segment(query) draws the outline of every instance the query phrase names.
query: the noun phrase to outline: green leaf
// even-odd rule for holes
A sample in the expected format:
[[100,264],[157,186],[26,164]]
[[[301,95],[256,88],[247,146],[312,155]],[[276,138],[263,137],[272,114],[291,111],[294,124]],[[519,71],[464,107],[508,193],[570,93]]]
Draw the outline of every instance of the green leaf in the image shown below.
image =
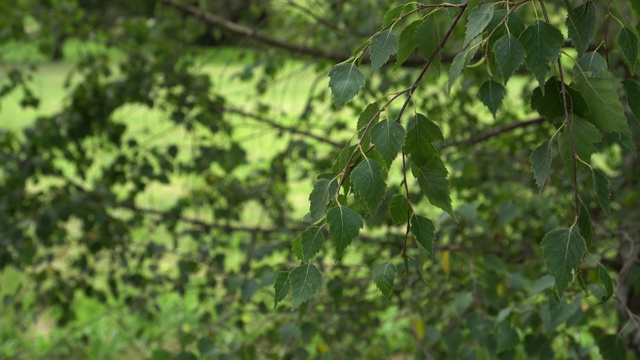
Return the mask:
[[342,172],[348,160],[351,155],[356,149],[356,145],[351,145],[349,141],[341,150],[337,157],[336,161],[331,169],[332,172],[337,173]]
[[289,277],[292,294],[292,307],[296,308],[305,302],[313,296],[322,284],[322,274],[313,264],[305,264],[294,269],[290,272]]
[[376,34],[372,37],[370,49],[371,59],[371,72],[373,73],[388,61],[389,57],[397,52],[399,46],[398,39],[394,33],[390,30],[385,30]]
[[336,259],[340,259],[342,256],[345,250],[357,236],[364,224],[360,215],[347,207],[339,205],[328,210],[327,215],[327,221],[329,226],[330,236],[334,244],[334,247],[336,251]]
[[592,2],[593,1],[587,1],[579,7],[569,10],[566,22],[569,38],[571,38],[574,45],[579,54],[581,54],[586,51],[595,34],[596,16],[596,9]]
[[427,218],[417,215],[413,215],[411,219],[411,231],[416,238],[416,240],[421,247],[425,249],[430,256],[433,256],[433,244],[435,240],[435,227],[433,223]]
[[535,149],[531,156],[530,163],[531,161],[535,181],[539,188],[542,189],[548,175],[551,165],[552,160],[551,153],[551,141],[547,140]]
[[620,31],[617,40],[618,45],[621,49],[624,56],[629,66],[631,73],[634,74],[636,66],[638,61],[639,45],[639,40],[637,32],[632,28],[628,26],[624,26]]
[[624,344],[616,334],[610,334],[612,335],[607,335],[599,339],[597,345],[599,349],[601,355],[604,360],[626,360],[627,356],[627,352]]
[[506,84],[511,76],[520,66],[525,57],[525,50],[516,37],[515,37],[509,33],[507,33],[496,42],[493,48],[499,68],[505,84]]
[[452,209],[449,184],[447,177],[448,172],[438,164],[438,160],[441,160],[436,156],[434,156],[431,161],[426,162],[423,166],[419,166],[415,163],[412,164],[412,173],[417,180],[422,191],[426,196],[430,203],[449,213],[453,217],[455,217]]
[[421,20],[416,20],[403,29],[400,35],[399,40],[399,45],[397,59],[394,67],[397,68],[403,64],[406,61],[416,48],[416,43],[414,39],[415,32],[418,27],[422,22]]
[[302,261],[303,257],[302,248],[302,239],[301,235],[299,235],[293,240],[292,245],[292,250],[295,256],[298,260]]
[[383,120],[371,129],[371,141],[375,146],[376,151],[381,155],[386,164],[387,168],[389,168],[391,164],[401,150],[405,142],[406,133],[403,126],[392,120]]
[[274,303],[274,310],[278,303],[284,299],[289,292],[291,287],[289,276],[289,271],[280,271],[275,274],[274,288],[275,292]]
[[360,163],[353,171],[351,175],[351,180],[355,194],[366,204],[369,214],[374,214],[384,197],[386,189],[386,185],[383,179],[380,165],[373,159],[367,158]]
[[492,80],[488,80],[483,83],[480,87],[479,92],[479,97],[482,102],[487,106],[492,113],[495,119],[497,111],[501,104],[504,97],[506,91],[503,85],[497,82]]
[[[539,88],[534,89],[531,99],[531,107],[537,111],[550,122],[559,125],[564,121],[564,108],[561,90],[561,82],[555,77],[551,77],[545,84],[544,92]],[[567,93],[567,100],[569,108],[569,113],[574,113],[580,116],[586,116],[589,111],[589,106],[580,92],[570,86],[566,85]]]
[[358,69],[355,63],[345,63],[334,66],[329,73],[330,80],[329,85],[331,89],[336,107],[340,108],[349,101],[354,98],[357,93],[361,90],[364,85],[366,80],[365,76],[360,69]]
[[494,11],[493,4],[490,3],[475,7],[471,12],[467,24],[465,38],[463,45],[465,47],[477,36],[482,33],[485,28],[489,23],[493,16]]
[[588,210],[582,201],[578,220],[578,224],[581,234],[585,240],[585,243],[587,247],[587,250],[589,250],[591,246],[592,236],[592,231],[591,218]]
[[331,180],[321,176],[327,175],[325,174],[319,176],[314,184],[313,189],[309,196],[310,206],[310,215],[313,223],[324,217],[327,209],[327,206],[336,194],[338,190],[338,183],[335,179]]
[[587,77],[583,74],[579,74],[572,86],[580,91],[586,101],[589,105],[590,111],[586,118],[600,129],[607,131],[616,132],[627,135],[631,134],[623,108],[618,96],[619,82],[609,75],[598,78],[591,77]]
[[423,165],[431,160],[435,156],[438,154],[436,150],[430,142],[444,139],[440,129],[437,125],[420,113],[409,122],[407,135],[404,150],[411,155],[411,159],[414,164]]
[[610,200],[610,191],[609,182],[605,174],[601,170],[593,168],[592,175],[595,189],[599,204],[607,217],[611,219]]
[[[594,125],[574,115],[569,115],[572,122],[572,130],[576,152],[577,155],[583,160],[587,162],[590,160],[591,155],[597,151],[595,144],[601,142],[601,137],[600,133]],[[568,129],[560,133],[560,138],[559,140],[563,147],[566,146],[567,151],[570,155],[571,160],[573,160],[573,156],[571,153],[571,148]]]
[[613,283],[607,270],[602,264],[598,264],[598,273],[599,279],[603,285],[605,290],[605,295],[600,299],[602,304],[603,303],[609,300],[613,294],[614,290]]
[[381,264],[375,267],[372,274],[373,280],[375,284],[385,297],[390,298],[392,294],[393,286],[395,278],[397,271],[395,265],[391,262],[386,262],[388,263]]
[[437,50],[441,37],[436,15],[432,12],[420,23],[416,29],[414,36],[414,42],[418,48],[420,53],[426,58],[430,58],[435,51]]
[[573,69],[574,76],[578,76],[580,73],[584,72],[586,76],[597,77],[601,77],[603,73],[607,68],[607,64],[605,60],[598,52],[594,51],[589,53],[588,53],[581,57],[576,64]]
[[564,38],[561,32],[556,28],[543,21],[540,20],[526,28],[519,37],[519,41],[524,47],[526,55],[525,62],[528,68],[533,72],[541,87],[545,84],[545,79],[549,70],[549,63],[555,61],[560,54]]
[[403,4],[395,7],[390,10],[385,14],[382,27],[385,27],[393,22],[405,13],[404,8],[410,6],[407,4]]
[[389,206],[389,211],[394,225],[399,225],[404,223],[408,221],[408,219],[410,208],[409,203],[407,199],[404,195],[400,194],[396,194],[391,198]]
[[631,80],[624,80],[622,83],[624,87],[628,105],[636,119],[640,119],[640,85],[638,82]]
[[305,262],[309,260],[314,256],[321,250],[324,243],[324,236],[320,228],[314,226],[310,226],[305,229],[300,236],[301,240],[301,245],[302,261]]
[[473,57],[478,50],[478,45],[482,39],[479,35],[478,37],[474,38],[467,48],[463,51],[457,54],[453,60],[449,70],[448,91],[450,91],[453,85],[461,73],[464,68],[469,62]]
[[582,259],[586,252],[586,247],[585,242],[580,234],[578,229],[572,228],[554,230],[546,234],[543,239],[541,244],[543,257],[548,269],[555,280],[555,289],[557,297],[561,298],[567,286],[572,280],[574,275],[577,271]]

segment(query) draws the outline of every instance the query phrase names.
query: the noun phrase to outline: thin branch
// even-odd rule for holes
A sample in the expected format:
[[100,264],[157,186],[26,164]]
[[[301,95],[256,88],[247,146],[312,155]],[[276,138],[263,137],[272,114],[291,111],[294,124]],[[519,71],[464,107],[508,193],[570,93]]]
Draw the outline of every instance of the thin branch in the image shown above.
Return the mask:
[[[351,53],[332,53],[323,51],[318,48],[309,47],[293,43],[275,38],[251,28],[243,26],[213,14],[203,11],[200,7],[183,4],[175,0],[159,0],[164,4],[177,10],[185,14],[199,19],[209,25],[226,31],[234,34],[244,36],[250,39],[300,55],[305,55],[330,60],[334,62],[341,62],[350,58]],[[424,59],[420,56],[412,56],[404,62],[402,66],[411,67],[416,67],[424,64]],[[453,56],[449,55],[443,55],[443,61],[448,62],[453,61]],[[459,7],[459,5],[453,4],[437,4],[441,7]],[[361,62],[365,64],[370,63],[369,57],[362,57]],[[423,5],[423,7],[435,7],[435,5]]]
[[[561,90],[564,114],[564,122],[567,126],[573,160],[573,171],[572,184],[574,195],[575,222],[577,222],[580,211],[580,199],[577,176],[577,163],[579,159],[576,148],[573,132],[573,126],[569,113],[569,107],[567,99],[567,91],[565,83],[564,74],[560,57],[558,57],[557,62],[561,86]],[[546,22],[549,23],[549,19],[544,2],[544,0],[539,0],[544,17]]]
[[245,117],[254,121],[266,124],[271,127],[275,128],[279,130],[288,132],[292,134],[296,134],[304,136],[330,145],[337,148],[342,148],[343,145],[331,140],[324,136],[317,135],[307,131],[291,126],[286,126],[278,123],[270,119],[242,110],[235,108],[227,107],[222,108],[224,109],[215,109],[217,110]]
[[443,145],[443,148],[465,146],[472,146],[485,141],[502,134],[508,132],[521,128],[539,124],[544,122],[546,120],[541,117],[533,119],[518,122],[501,126],[495,128],[479,135],[468,139],[459,141],[449,142]]

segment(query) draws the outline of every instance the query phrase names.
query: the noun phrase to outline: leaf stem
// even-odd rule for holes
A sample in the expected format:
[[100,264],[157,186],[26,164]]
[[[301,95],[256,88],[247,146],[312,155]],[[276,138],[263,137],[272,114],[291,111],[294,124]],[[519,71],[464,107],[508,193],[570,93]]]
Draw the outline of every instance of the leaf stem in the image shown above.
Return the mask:
[[[577,177],[577,167],[578,157],[573,132],[572,121],[569,112],[569,107],[567,99],[567,92],[562,65],[560,56],[557,60],[558,69],[561,85],[561,90],[564,114],[564,122],[567,126],[567,127],[573,159],[572,164],[573,169],[572,184],[574,195],[574,199],[575,221],[577,221],[580,210],[580,198]],[[544,0],[539,0],[544,17],[546,22],[549,23],[549,19],[544,2]]]

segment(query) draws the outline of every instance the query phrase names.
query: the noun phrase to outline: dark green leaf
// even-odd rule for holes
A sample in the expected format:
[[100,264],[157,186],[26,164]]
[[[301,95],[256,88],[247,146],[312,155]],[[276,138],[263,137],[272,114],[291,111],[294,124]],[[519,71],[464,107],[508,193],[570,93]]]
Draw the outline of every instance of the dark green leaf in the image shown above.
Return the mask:
[[333,67],[329,74],[330,79],[329,83],[333,96],[336,107],[340,108],[349,101],[354,98],[357,93],[361,90],[364,85],[366,80],[365,76],[360,69],[358,69],[355,63],[345,63],[343,64],[339,64]]
[[609,274],[606,268],[602,264],[598,264],[598,273],[599,279],[603,285],[605,290],[605,295],[601,300],[601,304],[609,300],[613,294],[614,290],[613,283]]
[[578,74],[582,73],[586,73],[585,76],[594,77],[601,77],[603,73],[607,68],[607,64],[605,60],[598,52],[594,51],[589,53],[588,53],[581,57],[573,68],[574,76],[578,77]]
[[333,241],[336,253],[336,259],[340,259],[342,256],[345,250],[356,237],[364,224],[360,215],[347,207],[339,205],[328,210],[327,215],[327,220],[329,227],[331,241]]
[[619,82],[609,75],[598,78],[587,77],[583,74],[579,74],[576,78],[575,83],[571,85],[578,90],[579,90],[589,105],[590,111],[586,118],[600,129],[607,131],[616,132],[629,135],[631,134],[623,108],[618,96]]
[[517,331],[511,326],[506,322],[502,322],[498,327],[496,336],[497,338],[497,352],[501,353],[514,348],[520,343],[520,339]]
[[539,188],[542,189],[548,175],[551,165],[552,160],[551,153],[551,142],[547,140],[535,149],[531,156],[530,163],[531,161],[535,181]]
[[312,297],[318,290],[322,283],[322,274],[313,264],[305,264],[294,269],[290,272],[289,277],[292,295],[292,307],[296,308]]
[[496,60],[499,66],[505,85],[511,76],[520,66],[525,57],[525,51],[518,39],[509,33],[498,40],[495,44],[493,49],[496,56]]
[[392,294],[393,285],[397,271],[395,265],[391,262],[386,262],[388,263],[381,264],[375,267],[372,274],[373,280],[375,284],[385,297],[390,298]]
[[431,161],[428,162],[421,166],[412,163],[412,172],[414,176],[418,181],[419,186],[431,204],[440,208],[454,217],[451,201],[449,185],[449,181],[447,179],[447,171],[437,164],[439,159],[438,157],[434,156]]
[[433,244],[435,240],[435,227],[433,223],[427,218],[417,215],[413,215],[411,219],[411,231],[416,238],[419,245],[427,251],[428,255],[433,256]]
[[298,260],[302,261],[303,257],[302,248],[302,239],[301,235],[299,235],[293,240],[292,245],[292,250],[295,256]]
[[487,106],[492,113],[495,118],[496,113],[501,104],[504,97],[506,91],[503,85],[497,82],[492,80],[488,80],[483,83],[480,87],[479,92],[479,97],[482,102]]
[[581,206],[578,220],[578,224],[580,232],[584,239],[588,251],[591,247],[592,235],[592,231],[591,218],[589,212],[584,203],[581,203]]
[[418,27],[422,22],[421,20],[416,20],[403,29],[400,35],[399,40],[398,56],[395,64],[395,68],[399,67],[406,61],[416,48],[416,43],[414,39],[415,32]]
[[419,165],[422,165],[430,160],[434,156],[438,153],[431,143],[435,141],[444,141],[444,138],[440,129],[437,124],[436,124],[421,114],[417,114],[409,123],[407,136],[405,144],[405,151],[410,154],[413,162]]
[[367,158],[360,163],[353,171],[351,175],[353,190],[358,197],[366,204],[369,214],[374,214],[385,195],[386,185],[383,179],[380,165],[374,160]]
[[619,35],[617,39],[618,46],[620,47],[625,58],[626,59],[632,74],[634,73],[638,61],[639,45],[639,40],[637,32],[632,28],[628,26],[624,26],[620,31]]
[[[358,119],[357,127],[359,136],[362,137],[368,123],[371,122],[374,124],[379,120],[379,106],[377,102],[375,102],[368,105],[361,113]],[[361,147],[366,150],[370,144],[370,138],[369,134],[366,134],[362,142]],[[375,120],[372,118],[376,116]]]
[[448,91],[450,91],[453,85],[464,68],[474,56],[478,49],[477,45],[481,42],[482,38],[479,36],[472,40],[467,49],[457,54],[453,60],[449,70]]
[[610,201],[610,193],[609,182],[605,174],[601,170],[593,168],[592,174],[593,178],[594,185],[598,200],[599,204],[607,217],[611,218]]
[[342,172],[348,161],[351,155],[356,149],[356,145],[350,145],[349,141],[342,149],[338,155],[336,160],[331,170],[336,173]]
[[[564,108],[561,90],[561,83],[556,77],[552,77],[545,84],[544,93],[540,88],[536,88],[533,92],[531,99],[531,106],[549,121],[559,126],[564,120]],[[586,116],[589,110],[589,106],[580,92],[570,86],[566,85],[567,93],[567,101],[569,108],[569,113],[574,113],[579,116]]]
[[313,189],[309,196],[310,206],[310,215],[313,222],[315,222],[323,218],[325,215],[328,203],[334,198],[338,190],[338,182],[335,180],[330,180],[319,176],[314,184]]
[[556,28],[543,21],[540,20],[526,28],[519,37],[519,41],[524,47],[526,55],[525,62],[528,68],[533,72],[541,87],[544,85],[546,76],[549,71],[549,63],[555,61],[559,56],[562,46],[564,38],[561,32]]
[[[576,116],[571,116],[573,137],[576,153],[580,159],[586,162],[590,160],[591,155],[597,151],[595,144],[601,142],[601,137],[600,133],[594,125]],[[568,165],[567,166],[571,168],[573,167],[573,160],[572,147],[570,141],[568,128],[559,135],[560,153],[564,155]]]
[[309,260],[319,252],[322,248],[324,241],[324,236],[320,228],[314,226],[310,226],[305,229],[301,235],[301,243],[302,261],[305,262]]
[[627,352],[624,344],[617,335],[613,334],[611,335],[607,335],[599,339],[597,344],[600,351],[600,354],[604,360],[626,360],[627,356]]
[[466,47],[477,35],[481,34],[492,18],[494,10],[494,4],[490,3],[475,7],[471,12],[467,24],[465,38],[463,46]]
[[640,85],[638,82],[631,80],[624,80],[622,83],[624,87],[628,105],[636,119],[640,119]]
[[410,208],[409,203],[405,196],[401,194],[396,194],[391,198],[389,206],[389,211],[394,225],[399,225],[404,223],[408,221],[408,219]]
[[389,57],[397,52],[399,46],[397,36],[390,30],[385,30],[376,34],[372,37],[370,49],[371,59],[371,72],[373,73],[388,61]]
[[401,150],[405,142],[406,133],[403,126],[392,120],[383,120],[374,126],[371,130],[371,141],[375,146],[376,151],[380,154],[388,168]]
[[275,292],[274,303],[274,310],[278,303],[284,299],[289,292],[291,286],[289,278],[289,271],[280,271],[275,274],[274,288]]
[[566,25],[568,29],[568,34],[579,54],[585,52],[593,38],[595,33],[596,17],[596,9],[594,5],[590,0],[578,7],[570,10],[569,9],[566,21]]
[[555,280],[555,290],[558,297],[562,297],[563,293],[577,271],[580,264],[586,252],[586,245],[578,229],[571,228],[554,230],[546,234],[541,243],[543,257],[548,268]]
[[437,14],[431,13],[424,19],[416,29],[414,36],[414,42],[419,49],[419,52],[426,58],[430,58],[437,49],[441,38],[437,20]]
[[406,4],[403,4],[395,7],[390,10],[385,14],[383,22],[383,27],[385,27],[393,22],[406,12],[404,9],[410,5]]

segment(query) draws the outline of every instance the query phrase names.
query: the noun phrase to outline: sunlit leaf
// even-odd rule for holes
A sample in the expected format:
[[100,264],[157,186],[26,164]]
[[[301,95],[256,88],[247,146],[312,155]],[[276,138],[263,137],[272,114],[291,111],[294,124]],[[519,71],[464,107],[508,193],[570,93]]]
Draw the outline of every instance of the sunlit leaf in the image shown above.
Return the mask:
[[548,269],[555,280],[555,291],[560,298],[569,284],[572,280],[586,252],[586,245],[584,240],[576,228],[567,228],[554,230],[546,234],[543,239],[541,244],[543,257]]
[[312,297],[318,290],[322,283],[322,274],[313,264],[305,264],[290,271],[289,278],[292,295],[292,307],[296,308]]
[[366,81],[365,75],[362,72],[354,63],[345,63],[343,64],[339,64],[333,67],[329,74],[330,79],[329,83],[333,96],[336,107],[340,108],[349,101],[354,98],[357,93],[362,89]]

